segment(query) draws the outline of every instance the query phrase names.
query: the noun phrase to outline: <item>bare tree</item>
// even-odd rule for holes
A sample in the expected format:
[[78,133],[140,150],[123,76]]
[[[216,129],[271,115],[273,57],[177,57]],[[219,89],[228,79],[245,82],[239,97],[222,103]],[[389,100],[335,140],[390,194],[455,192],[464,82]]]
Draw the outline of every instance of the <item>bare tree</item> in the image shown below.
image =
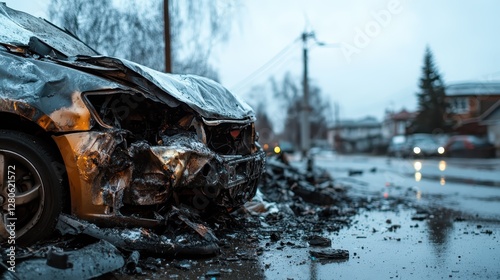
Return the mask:
[[[164,69],[163,15],[162,10],[163,1],[158,0],[148,1],[138,1],[88,0],[83,1],[63,0],[51,0],[49,7],[49,16],[52,21],[74,33],[92,47],[103,54],[120,57],[135,61],[161,71]],[[210,63],[213,46],[217,43],[227,40],[236,13],[240,6],[237,2],[218,0],[211,1],[195,0],[184,1],[180,0],[170,0],[170,20],[172,44],[173,72],[178,73],[193,73],[217,79],[217,71]]]
[[[282,136],[285,139],[291,142],[298,147],[300,143],[300,113],[302,106],[303,99],[302,94],[302,90],[299,79],[294,78],[290,73],[286,73],[282,81],[277,81],[273,78],[271,81],[272,90],[276,99],[281,101],[286,109],[285,129]],[[330,106],[329,102],[325,101],[322,96],[320,88],[316,86],[313,82],[309,82],[309,94],[311,111],[310,114],[311,136],[310,134],[311,139],[322,139],[326,138],[328,122],[327,122]]]
[[255,126],[256,130],[259,134],[259,142],[262,144],[273,144],[277,140],[275,136],[272,123],[266,111],[266,106],[264,102],[259,102],[255,110],[256,114],[256,119]]

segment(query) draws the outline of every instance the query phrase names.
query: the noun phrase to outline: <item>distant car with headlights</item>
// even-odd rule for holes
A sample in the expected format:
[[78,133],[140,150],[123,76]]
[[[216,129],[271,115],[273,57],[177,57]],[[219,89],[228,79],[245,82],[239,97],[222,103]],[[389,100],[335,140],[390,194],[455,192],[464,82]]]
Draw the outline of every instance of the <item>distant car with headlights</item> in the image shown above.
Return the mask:
[[404,155],[411,157],[425,157],[438,156],[443,155],[445,150],[434,137],[433,135],[420,133],[418,134],[414,134],[407,137],[405,144]]
[[30,244],[51,234],[62,211],[68,212],[82,219],[106,226],[123,226],[154,227],[161,226],[172,205],[189,204],[199,209],[205,209],[209,205],[230,209],[240,206],[255,195],[259,179],[264,171],[265,155],[257,141],[254,112],[248,105],[219,84],[209,79],[192,75],[177,75],[162,73],[128,60],[100,55],[71,34],[42,19],[9,8],[0,2],[0,243],[5,242],[13,234],[8,222],[16,218],[15,233],[17,244]]
[[491,158],[495,157],[495,148],[493,144],[489,143],[487,139],[480,137],[472,135],[457,135],[449,138],[444,148],[445,150],[445,155],[451,157],[476,158]]

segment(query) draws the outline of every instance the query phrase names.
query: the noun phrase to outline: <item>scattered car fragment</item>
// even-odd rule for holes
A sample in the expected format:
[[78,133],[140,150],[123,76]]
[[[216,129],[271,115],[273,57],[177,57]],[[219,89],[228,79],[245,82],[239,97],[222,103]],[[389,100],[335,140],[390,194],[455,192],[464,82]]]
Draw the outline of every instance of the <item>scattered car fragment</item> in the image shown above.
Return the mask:
[[[121,228],[100,228],[93,224],[62,214],[57,225],[57,229],[63,234],[69,234],[73,235],[84,234],[91,236],[100,240],[104,240],[112,244],[118,248],[133,251],[139,251],[152,254],[159,254],[164,257],[171,256],[196,254],[198,256],[218,254],[219,250],[215,237],[203,225],[193,225],[194,223],[189,221],[184,217],[190,227],[198,227],[206,230],[205,235],[201,235],[210,242],[206,243],[195,243],[181,244],[170,239],[163,235],[158,235],[153,232],[138,228],[134,229]],[[204,237],[206,235],[211,237]]]
[[327,248],[329,249],[313,250],[310,251],[311,256],[315,257],[319,259],[324,259],[341,260],[345,260],[349,259],[349,252],[348,250]]
[[[214,205],[231,208],[241,205],[254,196],[259,178],[264,171],[265,155],[258,143],[254,125],[255,115],[249,106],[216,82],[198,76],[164,74],[124,59],[102,56],[70,34],[46,21],[9,8],[0,2],[0,133],[0,242],[9,238],[7,224],[8,218],[17,218],[16,239],[19,244],[31,244],[51,233],[63,208],[77,217],[100,225],[152,227],[160,225],[169,205],[189,204],[199,209]],[[15,212],[9,212],[8,203],[9,193],[15,194]]]
[[338,191],[343,193],[344,189],[335,187],[333,183],[333,179],[328,172],[320,168],[315,168],[305,173],[291,165],[285,160],[275,157],[268,157],[265,175],[263,179],[264,184],[262,185],[261,190],[269,199],[276,202],[291,201],[291,196],[298,196],[306,202],[318,205],[332,205],[339,201]]
[[125,262],[123,257],[116,247],[105,241],[100,241],[78,250],[64,252],[60,249],[52,248],[48,253],[46,258],[34,258],[21,262],[16,269],[16,279],[91,279],[116,270],[124,266]]
[[310,246],[323,247],[330,247],[331,245],[331,239],[324,237],[316,235],[315,235],[308,237],[308,242]]

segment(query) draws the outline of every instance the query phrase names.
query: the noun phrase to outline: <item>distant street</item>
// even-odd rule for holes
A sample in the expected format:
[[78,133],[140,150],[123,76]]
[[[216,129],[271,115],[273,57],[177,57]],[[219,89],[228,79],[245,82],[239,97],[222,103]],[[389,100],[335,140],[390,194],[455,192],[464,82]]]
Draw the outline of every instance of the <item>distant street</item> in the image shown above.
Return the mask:
[[313,259],[304,249],[272,250],[264,255],[263,263],[271,266],[265,272],[267,279],[462,279],[500,279],[500,241],[500,159],[401,159],[367,156],[346,156],[336,155],[328,158],[317,157],[315,164],[325,168],[334,175],[337,184],[349,185],[353,195],[368,196],[375,202],[380,201],[380,208],[362,212],[356,216],[352,226],[332,235],[332,248],[350,250],[350,260],[326,263]]
[[[316,162],[320,166],[327,168],[340,183],[353,185],[356,190],[363,191],[373,191],[378,192],[382,195],[407,195],[409,190],[414,194],[415,202],[421,205],[431,205],[444,207],[472,215],[478,215],[485,218],[495,218],[500,220],[500,159],[470,159],[450,158],[408,159],[381,157],[359,156],[337,156],[333,158],[318,158]],[[358,170],[364,173],[360,176],[349,176],[349,170],[354,171]]]

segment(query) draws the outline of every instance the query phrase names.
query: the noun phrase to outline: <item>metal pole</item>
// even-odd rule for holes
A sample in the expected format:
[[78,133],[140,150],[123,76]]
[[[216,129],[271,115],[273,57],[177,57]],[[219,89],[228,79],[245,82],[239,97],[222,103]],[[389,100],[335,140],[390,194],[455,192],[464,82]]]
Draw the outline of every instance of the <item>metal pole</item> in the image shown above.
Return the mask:
[[301,136],[301,140],[302,156],[305,158],[310,147],[310,130],[309,113],[310,109],[309,102],[308,74],[308,52],[307,41],[309,34],[305,32],[302,34],[303,48],[303,66],[304,70],[303,77],[303,98],[302,115]]
[[164,32],[165,48],[164,52],[165,56],[165,72],[168,73],[172,73],[172,69],[171,48],[171,43],[170,26],[169,5],[169,0],[164,0]]

